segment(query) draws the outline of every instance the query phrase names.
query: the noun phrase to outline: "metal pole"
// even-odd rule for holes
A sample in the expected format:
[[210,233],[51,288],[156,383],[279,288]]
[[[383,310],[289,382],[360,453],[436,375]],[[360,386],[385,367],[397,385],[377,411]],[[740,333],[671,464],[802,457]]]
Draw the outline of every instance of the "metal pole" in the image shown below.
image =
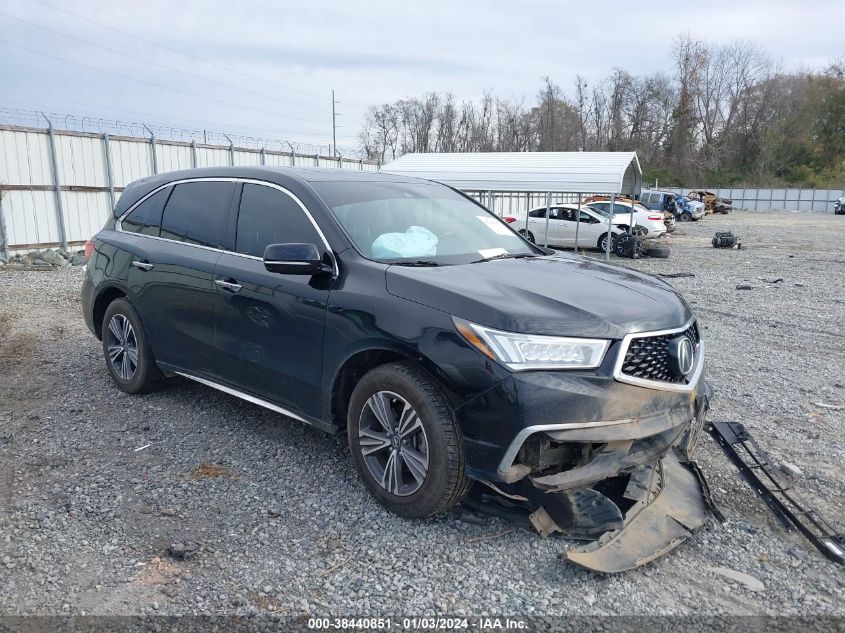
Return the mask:
[[615,202],[615,194],[612,194],[610,198],[610,204],[608,218],[607,235],[605,256],[605,260],[609,262],[610,256],[612,236],[612,221],[614,213],[613,213]]
[[61,245],[63,249],[67,250],[68,246],[67,237],[67,233],[65,225],[63,203],[60,188],[60,183],[54,133],[52,123],[42,112],[42,117],[48,122],[48,136],[54,189],[56,206],[58,231]]
[[264,147],[263,146],[260,150],[260,163],[262,166],[266,165],[266,152]]
[[332,152],[336,153],[336,123],[335,100],[335,92],[336,91],[332,90],[332,148]]
[[233,143],[231,139],[227,134],[223,133],[223,135],[229,142],[229,162],[230,166],[234,166],[234,147]]
[[8,237],[2,201],[3,191],[0,189],[0,248],[2,248],[2,259],[7,262],[10,258],[10,254],[8,242]]
[[319,161],[319,154],[317,153],[315,153],[314,158],[315,162],[314,166],[317,167],[319,167],[320,166]]
[[549,221],[551,202],[551,193],[547,191],[546,196],[546,217],[545,228],[544,243],[544,247],[548,247],[548,235]]
[[190,145],[191,149],[191,153],[192,167],[195,168],[197,167],[197,154],[196,141],[192,140]]
[[103,133],[103,146],[106,165],[106,173],[110,203],[110,208],[115,208],[115,196],[113,178],[113,171],[110,148],[110,137],[108,133]]
[[294,148],[290,142],[286,141],[285,141],[288,145],[289,146],[291,151],[290,162],[290,166],[295,166],[295,156],[296,154]]
[[578,244],[580,224],[581,211],[580,207],[581,207],[582,194],[578,193],[577,203],[576,218],[575,248],[576,255],[578,251]]
[[529,214],[531,210],[530,206],[530,193],[526,193],[526,213],[525,226],[524,230],[526,239],[528,238]]
[[153,175],[158,173],[157,164],[156,147],[155,136],[151,129],[145,124],[143,124],[144,128],[148,131],[150,135],[151,157],[151,163]]

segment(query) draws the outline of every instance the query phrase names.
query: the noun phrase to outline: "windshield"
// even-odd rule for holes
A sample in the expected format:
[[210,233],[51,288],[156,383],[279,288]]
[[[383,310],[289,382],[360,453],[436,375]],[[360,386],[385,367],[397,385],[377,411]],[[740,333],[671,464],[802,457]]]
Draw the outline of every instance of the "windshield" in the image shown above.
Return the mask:
[[361,253],[367,258],[388,263],[423,265],[463,264],[496,257],[534,256],[539,253],[502,221],[475,203],[445,186],[433,183],[400,183],[377,181],[362,182],[349,181],[345,182],[316,182],[312,184]]

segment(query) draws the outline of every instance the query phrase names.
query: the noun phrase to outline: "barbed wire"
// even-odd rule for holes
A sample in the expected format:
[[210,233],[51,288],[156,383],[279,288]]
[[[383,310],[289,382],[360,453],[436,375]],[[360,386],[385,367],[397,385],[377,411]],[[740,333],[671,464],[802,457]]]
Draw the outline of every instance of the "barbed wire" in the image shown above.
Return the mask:
[[[30,110],[8,107],[0,107],[0,124],[42,128],[46,127],[49,119],[55,129],[122,136],[147,137],[152,133],[157,139],[228,146],[229,144],[248,149],[264,149],[272,151],[289,152],[306,155],[331,155],[331,145],[299,142],[261,136],[256,136],[204,129],[183,128],[164,124],[148,123],[78,114],[71,114]],[[342,146],[337,146],[336,151],[342,158],[363,159],[367,156],[359,149]]]

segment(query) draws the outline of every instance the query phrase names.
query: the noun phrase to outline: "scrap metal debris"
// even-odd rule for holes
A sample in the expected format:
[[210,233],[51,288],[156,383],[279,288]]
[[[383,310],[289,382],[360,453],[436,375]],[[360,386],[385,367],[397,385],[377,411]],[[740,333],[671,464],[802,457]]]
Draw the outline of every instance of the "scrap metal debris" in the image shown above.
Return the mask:
[[750,435],[743,424],[736,422],[713,422],[708,430],[751,488],[760,496],[786,529],[797,529],[823,554],[829,559],[840,564],[845,564],[845,533],[836,531],[834,527],[815,511],[804,504],[790,486],[786,486],[775,477],[773,460],[761,449]]
[[679,272],[675,273],[657,273],[658,276],[665,278],[680,278],[695,277],[694,273],[686,272]]
[[740,583],[750,590],[756,592],[761,592],[765,590],[763,583],[756,578],[746,573],[723,567],[706,567],[708,571],[718,574],[733,581]]
[[843,406],[819,402],[814,402],[813,405],[820,408],[827,409],[835,411],[840,411],[845,409]]
[[725,232],[716,232],[716,233],[712,241],[713,248],[726,248],[741,249],[742,247],[738,237],[734,235],[730,230]]

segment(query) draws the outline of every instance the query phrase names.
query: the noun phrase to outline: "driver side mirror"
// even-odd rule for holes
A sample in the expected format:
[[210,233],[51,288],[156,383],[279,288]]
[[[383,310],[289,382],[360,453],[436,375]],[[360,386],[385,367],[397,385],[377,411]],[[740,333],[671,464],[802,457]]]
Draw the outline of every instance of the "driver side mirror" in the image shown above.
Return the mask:
[[303,275],[313,275],[332,270],[322,260],[320,253],[316,245],[308,243],[287,243],[283,244],[271,244],[266,247],[263,258],[265,268],[271,272],[282,274]]

